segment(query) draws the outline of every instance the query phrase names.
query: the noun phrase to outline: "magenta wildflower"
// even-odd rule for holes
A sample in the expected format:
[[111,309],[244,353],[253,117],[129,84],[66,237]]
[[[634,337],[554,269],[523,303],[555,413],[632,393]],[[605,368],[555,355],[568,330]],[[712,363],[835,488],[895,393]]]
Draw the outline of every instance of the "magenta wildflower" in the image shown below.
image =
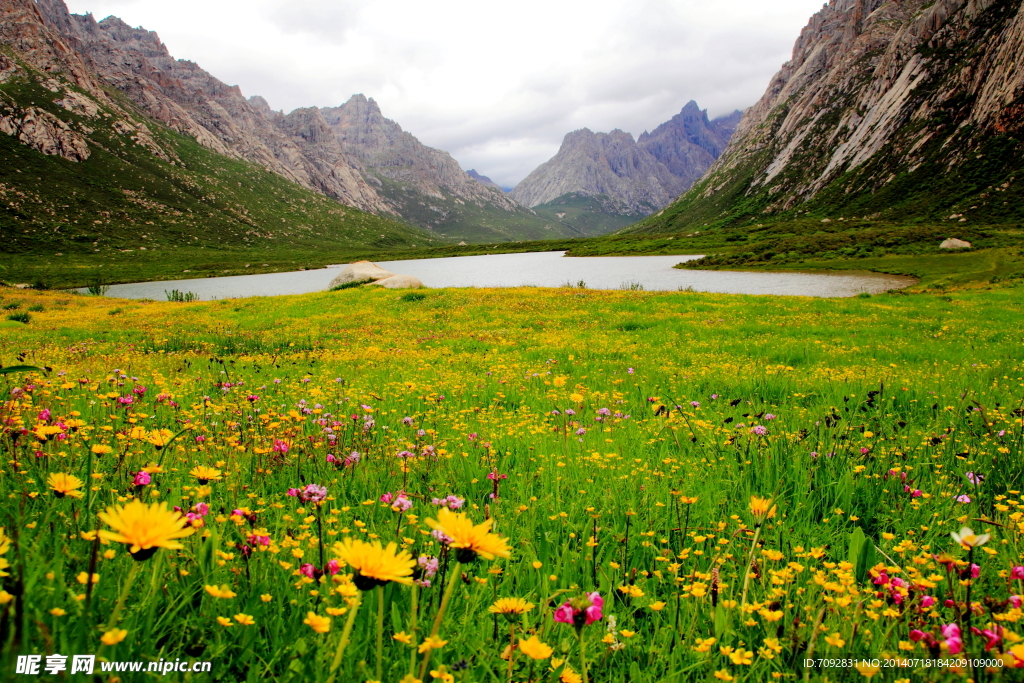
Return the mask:
[[768,432],[767,428],[761,425],[756,425],[750,429],[750,433],[759,436],[765,436]]
[[133,486],[143,486],[147,485],[151,483],[151,477],[150,473],[143,470],[137,472],[133,480]]
[[1011,570],[1011,579],[1020,580],[1024,580],[1024,566],[1014,566]]
[[273,452],[280,454],[284,454],[288,453],[289,449],[289,444],[286,442],[279,439],[275,439],[272,448]]
[[328,491],[326,487],[313,484],[309,484],[300,491],[299,496],[302,500],[309,502],[319,502],[324,500],[327,496]]
[[603,598],[596,591],[563,603],[554,613],[554,621],[571,625],[578,629],[602,619]]

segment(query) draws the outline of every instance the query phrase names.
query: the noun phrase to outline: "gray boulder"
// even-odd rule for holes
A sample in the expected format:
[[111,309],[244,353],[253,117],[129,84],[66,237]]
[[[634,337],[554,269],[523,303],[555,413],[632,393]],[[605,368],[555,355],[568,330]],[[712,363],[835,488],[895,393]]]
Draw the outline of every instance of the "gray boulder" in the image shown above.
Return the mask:
[[354,282],[360,282],[380,280],[394,276],[395,274],[379,267],[372,263],[364,260],[355,262],[345,267],[341,271],[331,282],[329,287],[333,288],[337,286]]
[[409,289],[424,288],[423,282],[414,276],[404,275],[395,275],[370,283],[366,286],[380,286],[389,289]]
[[948,238],[940,244],[940,249],[967,249],[972,247],[970,242],[954,238]]

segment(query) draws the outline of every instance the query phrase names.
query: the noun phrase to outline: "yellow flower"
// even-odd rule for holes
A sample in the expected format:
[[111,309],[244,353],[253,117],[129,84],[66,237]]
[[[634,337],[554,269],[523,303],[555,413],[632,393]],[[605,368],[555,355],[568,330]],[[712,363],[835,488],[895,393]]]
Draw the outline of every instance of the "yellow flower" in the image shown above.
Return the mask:
[[470,562],[476,559],[477,555],[492,561],[496,556],[508,558],[512,555],[508,540],[490,532],[494,519],[489,519],[475,526],[465,513],[457,513],[447,508],[440,508],[437,520],[427,518],[426,523],[432,528],[440,531],[452,539],[450,547],[457,549],[456,557],[461,562]]
[[146,439],[159,450],[169,443],[173,436],[173,432],[168,429],[157,429],[149,433]]
[[110,446],[102,444],[96,444],[91,447],[91,452],[97,455],[101,455],[112,452],[112,449]]
[[318,633],[326,633],[330,631],[331,623],[331,619],[328,617],[323,617],[316,614],[315,612],[309,611],[306,619],[302,622]]
[[528,640],[520,640],[518,644],[521,652],[527,656],[534,660],[540,660],[549,658],[553,653],[553,649],[545,643],[541,642],[537,636],[533,635]]
[[242,613],[238,613],[233,617],[239,624],[248,626],[249,625],[253,625],[255,621],[253,616]]
[[120,629],[114,628],[104,633],[100,640],[103,644],[112,646],[124,640],[128,634],[127,629]]
[[341,616],[345,614],[348,610],[347,608],[342,608],[326,607],[327,614],[333,617]]
[[0,590],[0,605],[6,604],[14,599],[13,595],[4,590]]
[[681,496],[679,501],[685,504],[692,504],[698,501],[698,497]]
[[656,611],[661,611],[666,605],[666,603],[662,601],[658,601],[653,603],[649,606],[651,610]]
[[212,481],[218,481],[222,479],[222,471],[218,469],[206,466],[197,466],[190,471],[189,474],[195,477],[200,484],[204,485]]
[[496,601],[488,608],[488,612],[495,614],[500,614],[506,617],[506,619],[513,620],[530,611],[534,608],[534,604],[527,601],[521,598],[501,598]]
[[81,498],[84,493],[80,490],[83,485],[83,481],[76,476],[65,473],[51,473],[47,479],[47,486],[52,489],[56,497],[61,498],[68,496],[75,498]]
[[772,500],[768,498],[761,498],[757,496],[751,496],[750,503],[750,510],[755,519],[758,524],[775,516],[776,512],[776,506],[772,505]]
[[439,680],[443,683],[454,683],[454,676],[448,672],[446,667],[443,665],[436,670],[431,670],[430,674],[433,679]]
[[422,679],[417,678],[412,674],[408,674],[398,683],[423,683]]
[[116,531],[100,531],[100,537],[106,540],[120,542],[130,546],[129,551],[135,560],[147,560],[158,548],[179,549],[183,547],[176,539],[192,535],[195,530],[179,512],[169,510],[166,501],[148,505],[138,500],[133,500],[126,505],[108,507],[106,511],[99,513],[100,519]]
[[717,679],[724,681],[731,681],[735,678],[730,674],[728,670],[723,669],[715,672],[714,675]]
[[62,616],[66,614],[65,610],[61,608],[54,608],[48,611],[52,616],[58,617]]
[[983,534],[977,535],[969,527],[962,527],[959,532],[951,532],[951,536],[954,541],[962,546],[970,548],[979,547],[987,543],[990,538],[990,534]]
[[536,561],[532,562],[532,567],[535,569],[539,569],[543,567],[543,563],[539,561]]
[[231,590],[227,585],[222,585],[219,587],[215,585],[205,585],[204,588],[208,594],[215,598],[229,599],[235,597],[236,593]]
[[618,632],[625,638],[629,638],[633,637],[636,633],[632,631],[626,629],[622,629]]
[[559,679],[563,683],[582,683],[582,677],[578,674],[567,664],[565,666]]
[[642,589],[635,585],[627,585],[619,586],[618,590],[624,594],[636,598],[643,597],[645,594]]
[[384,548],[380,541],[366,542],[359,539],[347,538],[333,545],[333,551],[336,556],[356,571],[354,581],[359,590],[367,590],[391,582],[412,585],[412,573],[416,561],[407,550],[398,551],[397,543],[391,542]]
[[880,669],[880,666],[874,665],[865,660],[858,660],[854,666],[865,678],[870,678],[879,673]]
[[750,665],[753,661],[753,652],[748,651],[741,647],[728,655],[733,664],[740,665]]
[[422,654],[431,650],[440,649],[449,642],[447,640],[443,640],[437,637],[428,637],[423,641],[422,641],[418,648],[418,652]]
[[710,638],[704,639],[697,638],[695,641],[695,646],[691,648],[697,652],[708,652],[715,643],[717,638],[711,637]]
[[838,632],[825,637],[825,642],[837,648],[841,648],[845,645],[845,641],[841,638]]
[[[90,582],[90,577],[89,573],[83,571],[78,574],[76,578],[79,583],[84,585]],[[91,576],[91,583],[96,584],[99,580],[99,575],[94,572]]]
[[403,631],[396,633],[392,636],[393,639],[406,645],[410,645],[412,642],[412,636],[408,634]]
[[260,598],[262,602],[271,602],[273,599],[272,595],[268,594],[261,594]]
[[219,616],[215,619],[224,627],[229,627],[233,625],[230,619],[225,617]]

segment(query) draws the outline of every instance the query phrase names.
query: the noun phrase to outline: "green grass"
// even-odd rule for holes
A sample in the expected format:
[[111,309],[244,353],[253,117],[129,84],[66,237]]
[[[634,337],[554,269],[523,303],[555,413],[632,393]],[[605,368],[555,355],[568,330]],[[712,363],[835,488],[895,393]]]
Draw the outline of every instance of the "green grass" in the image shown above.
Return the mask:
[[[1024,370],[1020,358],[1024,287],[998,289],[834,300],[576,289],[432,290],[413,296],[361,289],[296,296],[187,303],[125,301],[24,290],[0,290],[2,305],[42,306],[30,324],[0,330],[0,363],[50,367],[50,371],[0,373],[0,446],[7,464],[0,475],[0,572],[0,665],[13,672],[18,654],[94,653],[103,661],[209,661],[211,680],[327,681],[353,604],[345,567],[334,580],[304,577],[302,564],[324,569],[336,541],[350,537],[395,542],[415,556],[437,556],[442,570],[427,587],[390,586],[365,592],[335,681],[398,680],[423,664],[394,634],[424,640],[437,616],[443,645],[426,670],[453,672],[456,681],[507,682],[509,662],[500,656],[510,641],[536,634],[556,658],[533,663],[519,652],[512,663],[512,680],[555,683],[566,664],[598,681],[649,683],[743,679],[862,680],[855,668],[805,670],[805,657],[876,659],[947,656],[910,639],[912,628],[940,637],[939,626],[957,623],[966,634],[968,587],[956,574],[970,560],[980,568],[970,587],[974,627],[1003,630],[1000,646],[986,653],[982,637],[965,636],[967,655],[1016,661],[1020,614],[1005,603],[1020,587],[1006,576],[1024,557],[1017,517],[1024,485]],[[144,561],[132,561],[126,545],[89,541],[92,529],[109,529],[97,513],[135,497],[206,513],[197,532]],[[426,520],[439,514],[431,499],[456,495],[475,524],[489,517],[511,546],[510,557],[461,564],[431,536]],[[553,608],[592,590],[604,597],[603,619],[582,629],[586,653],[572,627],[553,621]],[[883,670],[880,679],[956,680],[946,669],[917,663]],[[515,627],[486,610],[499,597],[520,597],[535,605]],[[966,524],[993,537],[970,555],[949,537]],[[84,480],[81,498],[55,496],[47,481],[56,472]],[[311,484],[327,486],[328,498],[321,506],[286,494]],[[771,497],[776,515],[760,523],[750,511],[750,496]],[[189,472],[197,465],[216,467],[224,477],[205,488]],[[379,497],[406,491],[413,506],[402,515]],[[344,608],[321,635],[303,622]],[[151,484],[133,485],[136,471],[159,463]],[[127,631],[122,642],[102,646],[99,637],[116,627]],[[91,590],[78,580],[92,570],[100,577]],[[327,459],[361,453],[355,466]],[[913,588],[884,583],[882,571]]]

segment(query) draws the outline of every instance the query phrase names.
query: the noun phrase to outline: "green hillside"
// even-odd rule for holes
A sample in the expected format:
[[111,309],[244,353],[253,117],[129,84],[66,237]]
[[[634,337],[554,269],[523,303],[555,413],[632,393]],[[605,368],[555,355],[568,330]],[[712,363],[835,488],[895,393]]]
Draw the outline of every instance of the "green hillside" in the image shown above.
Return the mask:
[[540,216],[551,222],[555,222],[571,231],[570,235],[583,237],[607,234],[628,226],[644,216],[642,215],[624,215],[619,212],[615,202],[605,195],[587,196],[577,193],[568,193],[544,204],[532,208]]

